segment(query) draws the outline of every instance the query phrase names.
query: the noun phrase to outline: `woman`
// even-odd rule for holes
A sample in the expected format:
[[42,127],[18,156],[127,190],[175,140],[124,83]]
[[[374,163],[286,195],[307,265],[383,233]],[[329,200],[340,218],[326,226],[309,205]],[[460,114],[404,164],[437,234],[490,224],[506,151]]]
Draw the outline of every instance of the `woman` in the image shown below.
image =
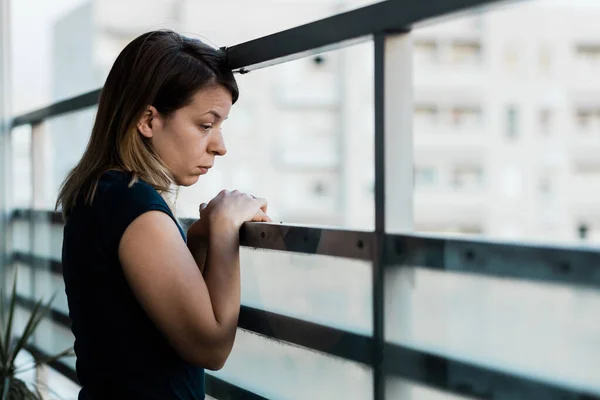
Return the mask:
[[144,34],[132,41],[116,59],[103,88],[91,137],[83,157],[64,182],[57,201],[66,219],[63,246],[63,270],[77,357],[77,372],[82,388],[78,399],[204,399],[204,368],[220,370],[231,351],[235,336],[240,303],[239,230],[244,221],[269,221],[266,201],[237,191],[223,191],[208,203],[200,205],[200,219],[189,228],[186,237],[162,195],[174,185],[191,186],[214,165],[215,157],[226,154],[221,127],[238,95],[238,89],[223,52],[170,31],[157,31]]

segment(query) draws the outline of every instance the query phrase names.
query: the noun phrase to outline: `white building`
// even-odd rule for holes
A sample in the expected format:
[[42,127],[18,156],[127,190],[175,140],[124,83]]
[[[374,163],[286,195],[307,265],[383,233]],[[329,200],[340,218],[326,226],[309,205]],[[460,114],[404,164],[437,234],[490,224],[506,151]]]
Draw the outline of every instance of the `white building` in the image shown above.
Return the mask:
[[[595,81],[594,67],[600,64],[600,9],[527,2],[414,30],[415,229],[422,231],[475,234],[518,240],[575,241],[584,229],[590,239],[600,241],[600,144],[600,81]],[[367,43],[239,76],[241,98],[225,128],[229,154],[195,187],[181,191],[178,197],[178,214],[193,217],[200,202],[207,200],[224,187],[249,191],[270,199],[272,216],[286,222],[349,226],[362,229],[373,228],[373,45]],[[214,2],[171,0],[125,3],[112,0],[89,2],[56,23],[54,73],[57,93],[71,95],[100,86],[118,52],[133,38],[146,30],[169,27],[220,46],[233,44],[358,6],[362,2],[306,1]],[[53,153],[70,154],[60,158],[61,166],[54,169],[56,181],[77,158],[85,145],[94,111],[79,118],[66,117],[59,130],[65,134]],[[67,146],[76,146],[76,151],[64,152]],[[82,139],[72,140],[75,129]]]

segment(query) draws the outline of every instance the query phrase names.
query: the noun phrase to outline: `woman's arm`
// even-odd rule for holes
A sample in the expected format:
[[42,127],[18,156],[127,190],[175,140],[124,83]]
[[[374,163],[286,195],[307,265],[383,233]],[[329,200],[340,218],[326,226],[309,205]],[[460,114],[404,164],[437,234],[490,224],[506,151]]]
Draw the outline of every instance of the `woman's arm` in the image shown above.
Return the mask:
[[235,227],[222,224],[210,231],[214,238],[208,250],[206,282],[186,244],[182,241],[177,227],[166,213],[150,210],[134,220],[127,228],[120,242],[119,257],[126,277],[136,297],[149,316],[183,358],[194,364],[209,369],[216,370],[222,367],[232,348],[240,305],[239,258],[239,231]]
[[119,244],[119,258],[126,278],[136,297],[149,316],[179,354],[191,363],[214,370],[222,367],[231,351],[235,336],[240,305],[239,229],[244,221],[271,221],[266,214],[266,201],[235,191],[223,191],[203,210],[201,218],[207,222],[209,237],[204,276],[170,216],[160,211],[149,211],[136,218],[126,229]]
[[204,274],[207,253],[208,249],[209,235],[208,228],[204,222],[197,220],[188,228],[187,235],[187,246],[193,257],[201,273]]

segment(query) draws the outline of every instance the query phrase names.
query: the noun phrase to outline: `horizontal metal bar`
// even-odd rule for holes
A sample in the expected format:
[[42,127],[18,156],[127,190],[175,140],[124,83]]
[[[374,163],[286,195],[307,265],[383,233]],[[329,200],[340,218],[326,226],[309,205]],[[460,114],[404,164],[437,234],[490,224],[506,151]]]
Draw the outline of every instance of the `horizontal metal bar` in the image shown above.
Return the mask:
[[[242,246],[274,250],[350,258],[352,259],[371,260],[372,232],[351,231],[332,228],[308,227],[296,225],[289,225],[265,223],[245,223],[240,230],[240,242]],[[49,211],[19,209],[13,211],[12,220],[22,220],[49,221],[54,224],[63,224],[61,213]],[[180,221],[185,230],[195,219],[180,219]]]
[[240,244],[249,247],[265,249],[342,257],[365,260],[370,260],[373,233],[338,229],[264,223],[245,223],[240,230]]
[[26,265],[32,268],[40,270],[48,270],[54,273],[58,274],[62,274],[62,265],[60,261],[53,260],[48,258],[34,255],[28,253],[18,252],[13,252],[12,257],[9,258],[8,264],[10,265],[14,263],[21,263]]
[[24,220],[28,221],[32,220],[38,222],[49,222],[53,224],[63,224],[62,213],[45,210],[21,209],[16,209],[12,211],[11,220]]
[[[331,50],[367,39],[370,35],[379,33],[404,31],[423,21],[464,11],[468,9],[503,2],[499,0],[409,0],[386,0],[370,5],[242,43],[226,48],[230,69],[247,71],[279,63],[310,54]],[[101,88],[100,88],[16,117],[11,122],[12,127],[38,123],[49,118],[90,107],[98,103]]]
[[[64,327],[71,328],[71,320],[69,316],[65,313],[61,311],[54,309],[50,309],[46,317]],[[28,310],[32,310],[37,302],[29,298],[25,297],[21,295],[16,295],[16,303],[24,308]]]
[[[60,360],[55,360],[47,363],[47,365],[72,381],[78,385],[80,385],[75,369],[74,369],[62,361]],[[27,344],[24,348],[37,358],[42,358],[42,359],[50,357],[50,355],[37,346],[33,344]]]
[[245,306],[241,306],[238,327],[273,339],[279,340],[359,363],[370,365],[372,357],[371,350],[372,338],[350,332],[274,313]]
[[429,19],[435,18],[453,13],[465,11],[466,9],[498,3],[498,0],[387,0],[296,27],[236,45],[227,49],[229,65],[233,69],[251,70],[287,61],[296,56],[318,49],[322,51],[329,50],[332,45],[350,42],[369,35],[380,33],[406,31],[414,25]]
[[[205,390],[208,395],[217,399],[229,399],[252,400],[265,400],[265,398],[249,391],[232,384],[210,374],[205,374]],[[80,385],[75,369],[60,360],[56,360],[48,363],[49,366],[78,385]],[[28,344],[25,349],[38,358],[48,358],[49,354],[33,344]]]
[[427,353],[394,344],[386,343],[385,350],[384,370],[387,374],[399,377],[454,394],[486,399],[513,399],[584,400],[600,399],[596,394],[586,393],[565,389],[555,385],[511,374],[499,372],[481,366],[453,360],[445,357]]
[[387,242],[388,259],[391,267],[412,266],[447,271],[553,283],[571,284],[600,287],[600,249],[522,245],[518,244],[440,238],[412,235],[387,235]]
[[[594,394],[583,394],[515,374],[502,373],[486,367],[454,360],[450,358],[387,342],[384,348],[386,354],[383,373],[395,376],[452,393],[487,398],[529,398],[590,400],[599,398]],[[238,327],[270,338],[370,366],[372,354],[371,350],[372,338],[341,330],[246,306],[241,306]],[[48,317],[60,325],[70,327],[70,320],[67,314],[53,309]],[[33,307],[34,301],[18,295],[17,300],[18,304],[28,309]],[[256,399],[261,397],[238,397],[242,398]],[[225,396],[214,396],[220,398],[228,398]]]
[[[392,268],[400,266],[412,266],[447,271],[553,283],[572,284],[596,287],[600,286],[600,249],[557,246],[529,245],[428,236],[415,234],[407,235],[387,234],[386,239],[387,258]],[[248,247],[343,257],[365,260],[370,260],[373,243],[373,233],[288,225],[256,223],[246,223],[241,230],[241,244]],[[59,213],[43,211],[15,210],[12,219],[25,219],[32,218],[36,221],[51,221],[58,224],[62,224],[62,218]],[[184,224],[190,224],[193,220],[184,220]]]
[[41,122],[52,117],[81,110],[95,105],[98,103],[101,89],[98,89],[64,100],[52,104],[46,107],[18,116],[13,119],[10,126],[13,128],[24,125],[40,123]]
[[209,374],[205,374],[205,390],[206,394],[216,399],[229,399],[252,400],[266,400],[266,398],[221,379]]

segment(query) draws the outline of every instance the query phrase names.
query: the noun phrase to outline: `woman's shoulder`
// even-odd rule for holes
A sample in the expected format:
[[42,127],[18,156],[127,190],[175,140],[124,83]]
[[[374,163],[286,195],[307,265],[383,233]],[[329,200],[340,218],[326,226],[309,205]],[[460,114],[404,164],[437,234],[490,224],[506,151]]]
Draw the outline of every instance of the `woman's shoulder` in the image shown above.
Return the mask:
[[150,206],[160,206],[169,209],[164,199],[151,185],[140,179],[135,179],[131,173],[113,170],[110,170],[103,173],[98,182],[96,193],[93,203],[103,208],[105,207],[111,209],[118,208],[122,210],[130,208],[138,209]]

